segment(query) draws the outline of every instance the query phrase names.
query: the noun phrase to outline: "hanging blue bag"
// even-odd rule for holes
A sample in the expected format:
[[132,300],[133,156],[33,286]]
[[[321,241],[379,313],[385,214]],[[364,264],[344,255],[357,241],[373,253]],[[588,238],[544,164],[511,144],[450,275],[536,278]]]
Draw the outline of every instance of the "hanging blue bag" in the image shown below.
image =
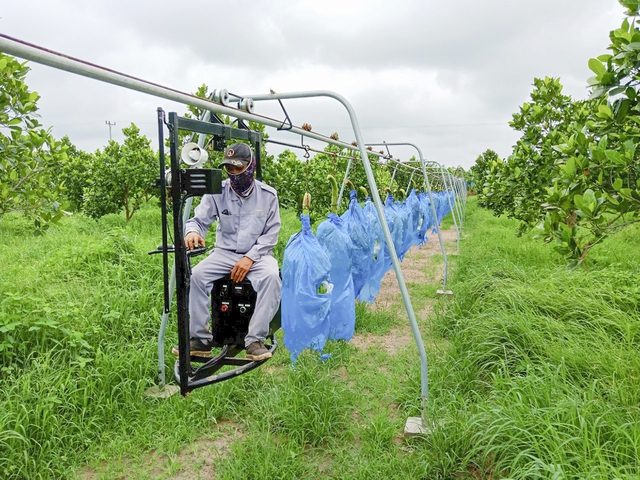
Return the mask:
[[400,260],[403,260],[405,255],[413,245],[413,241],[415,236],[412,229],[412,213],[406,201],[404,201],[401,205],[397,205],[396,207],[402,221],[403,229],[403,237],[401,250],[399,253],[398,251]]
[[[399,257],[399,253],[402,249],[403,237],[403,223],[395,205],[393,200],[393,196],[389,194],[384,208],[385,214],[385,218],[389,228],[396,253]],[[385,242],[383,245],[385,260],[385,273],[393,267],[393,264],[391,259],[390,252]]]
[[415,246],[420,245],[422,241],[419,235],[419,229],[421,214],[421,206],[420,201],[416,193],[415,189],[412,189],[410,194],[405,202],[408,208],[411,213],[411,229],[412,231],[411,246]]
[[436,213],[436,218],[434,223],[434,227],[431,233],[436,233],[436,227],[440,227],[442,220],[444,216],[443,207],[444,207],[443,198],[441,192],[433,192],[432,195],[435,207]]
[[301,215],[302,230],[290,238],[285,248],[282,269],[281,325],[284,332],[284,344],[290,352],[291,360],[295,362],[300,353],[306,348],[322,351],[329,334],[330,325],[328,315],[330,309],[332,285],[330,279],[331,264],[325,252],[312,232],[308,215]]
[[351,190],[349,208],[341,217],[344,226],[351,240],[353,248],[352,255],[352,267],[351,272],[353,280],[355,296],[358,297],[367,280],[373,264],[373,253],[374,243],[367,224],[364,211],[357,201],[356,190]]
[[367,279],[358,296],[358,300],[363,302],[372,303],[380,289],[381,281],[386,271],[385,269],[384,244],[385,242],[377,211],[369,196],[366,201],[363,209],[365,224],[371,238],[372,247],[370,261],[369,259],[370,266]]
[[437,196],[438,198],[438,225],[440,226],[444,217],[445,217],[449,210],[448,205],[447,197],[447,192],[438,192]]
[[351,240],[340,217],[333,213],[328,213],[329,218],[320,224],[317,229],[317,241],[324,249],[330,261],[331,266],[330,275],[333,286],[331,294],[331,305],[328,317],[330,326],[329,333],[329,340],[344,340],[349,341],[353,336],[355,328],[355,297],[353,280],[351,275],[352,267],[352,254],[353,248]]
[[421,244],[426,242],[429,240],[427,236],[428,230],[434,226],[435,226],[431,205],[428,193],[422,192],[419,197],[420,203],[420,218],[418,230],[418,235],[421,241]]

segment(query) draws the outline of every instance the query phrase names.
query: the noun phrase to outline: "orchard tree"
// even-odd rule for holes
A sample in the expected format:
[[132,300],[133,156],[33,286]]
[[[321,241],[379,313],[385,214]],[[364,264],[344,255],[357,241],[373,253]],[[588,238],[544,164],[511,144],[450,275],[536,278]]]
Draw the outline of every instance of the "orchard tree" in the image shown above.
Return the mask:
[[581,101],[573,101],[570,96],[562,94],[562,86],[559,79],[547,78],[534,80],[535,87],[531,95],[531,102],[524,103],[518,113],[514,114],[510,126],[523,134],[514,147],[512,154],[507,160],[501,178],[501,192],[499,196],[501,203],[498,207],[508,215],[521,221],[521,232],[531,229],[541,222],[544,216],[542,205],[546,201],[547,187],[551,185],[557,168],[557,161],[560,155],[556,148],[566,137],[567,133],[581,127],[589,113],[591,104]]
[[502,198],[506,189],[502,189],[502,178],[505,168],[505,164],[495,151],[488,149],[476,159],[476,163],[471,169],[471,173],[474,184],[474,188],[478,198],[478,205],[491,210],[497,215],[504,213],[504,202]]
[[472,170],[482,184],[477,187],[480,205],[490,209],[497,215],[505,214],[520,221],[520,233],[527,231],[541,222],[544,216],[542,204],[546,201],[547,189],[551,184],[557,169],[557,162],[560,156],[557,146],[576,125],[581,125],[589,113],[590,104],[583,102],[575,102],[568,96],[562,94],[562,86],[559,80],[547,77],[543,79],[534,79],[534,89],[531,94],[531,101],[523,103],[518,113],[514,114],[510,126],[521,133],[511,155],[503,162],[492,150],[488,150],[478,158]]
[[70,140],[68,136],[64,136],[61,140],[61,144],[65,148],[66,154],[66,158],[58,164],[53,172],[53,176],[56,181],[64,184],[65,190],[63,195],[72,211],[77,212],[82,211],[84,203],[84,194],[85,190],[89,184],[93,166],[95,159],[94,155],[78,149]]
[[280,205],[284,208],[290,208],[301,212],[302,199],[307,188],[306,175],[306,165],[297,158],[295,154],[290,149],[286,149],[278,155],[272,169],[267,183],[278,191],[278,197]]
[[49,227],[50,223],[58,221],[64,213],[61,201],[62,184],[53,180],[52,171],[66,156],[64,147],[54,139],[49,130],[44,129],[37,119],[37,102],[40,97],[37,92],[30,92],[25,82],[25,78],[29,70],[25,63],[18,62],[15,58],[0,53],[0,127],[7,129],[8,136],[0,131],[0,217],[10,212],[18,212],[26,215],[34,221],[37,233],[41,233]]
[[145,199],[156,193],[154,182],[158,175],[158,160],[150,146],[151,142],[146,136],[140,134],[139,128],[132,123],[129,127],[123,127],[124,145],[111,140],[104,150],[96,152],[88,185],[84,188],[84,212],[95,218],[111,213],[117,213],[124,210],[126,220],[129,221]]
[[554,79],[537,80],[531,103],[524,104],[511,123],[522,135],[509,158],[504,162],[479,160],[474,168],[484,179],[481,202],[498,214],[505,213],[522,221],[523,230],[538,223],[546,242],[553,242],[557,250],[575,265],[583,261],[592,247],[627,226],[640,221],[640,150],[636,147],[640,134],[640,31],[637,27],[640,2],[636,0],[620,0],[628,16],[619,28],[610,33],[610,53],[588,61],[589,67],[596,74],[587,81],[592,89],[590,100],[577,102],[561,94],[561,85]]
[[557,169],[544,207],[547,213],[543,226],[546,241],[556,241],[557,249],[567,257],[579,262],[583,260],[591,248],[612,234],[631,224],[640,222],[640,151],[637,147],[637,140],[640,136],[640,32],[637,26],[639,1],[623,0],[621,4],[627,8],[628,18],[623,21],[621,27],[610,33],[610,53],[589,61],[589,67],[596,74],[587,81],[592,88],[592,97],[598,102],[582,125],[574,124],[564,140],[555,147],[560,155]]

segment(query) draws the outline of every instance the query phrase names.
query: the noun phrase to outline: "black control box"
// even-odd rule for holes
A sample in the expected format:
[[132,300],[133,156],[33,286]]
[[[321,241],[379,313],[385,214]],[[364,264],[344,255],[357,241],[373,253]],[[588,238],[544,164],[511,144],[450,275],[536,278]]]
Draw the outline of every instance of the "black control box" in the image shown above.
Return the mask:
[[213,347],[221,347],[225,345],[236,345],[244,347],[244,339],[247,334],[249,322],[253,314],[257,295],[251,284],[247,279],[239,283],[233,282],[230,278],[226,277],[214,282],[211,294],[211,313],[213,340]]

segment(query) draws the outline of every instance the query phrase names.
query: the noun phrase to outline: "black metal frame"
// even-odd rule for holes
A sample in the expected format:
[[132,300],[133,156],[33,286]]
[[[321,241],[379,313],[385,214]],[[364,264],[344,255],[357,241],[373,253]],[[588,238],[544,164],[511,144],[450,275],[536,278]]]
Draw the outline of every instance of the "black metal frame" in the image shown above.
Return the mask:
[[[237,354],[244,350],[244,338],[247,334],[249,322],[253,314],[257,294],[248,280],[238,283],[234,282],[227,276],[215,281],[211,294],[211,310],[213,341],[213,348],[222,348],[221,352],[214,357],[204,357],[191,355],[190,361],[203,364],[191,372],[189,381],[191,386],[195,388],[235,377],[262,365],[266,361],[255,361],[245,358],[234,358]],[[265,346],[273,353],[278,347],[274,337],[275,331],[280,328],[280,310],[270,324],[269,338],[272,344]],[[179,380],[183,374],[180,370],[178,361],[174,368],[175,377]],[[224,372],[217,373],[221,368],[231,366],[237,367]]]
[[[222,149],[226,140],[237,139],[251,142],[256,156],[256,177],[261,180],[261,150],[262,138],[261,133],[249,130],[245,123],[238,122],[238,128],[225,124],[215,115],[211,114],[211,123],[178,116],[175,112],[169,112],[167,121],[163,110],[158,107],[158,123],[160,154],[160,175],[159,182],[161,197],[162,219],[162,247],[156,253],[163,253],[164,310],[168,314],[170,302],[168,253],[175,253],[178,343],[179,353],[174,369],[175,376],[183,396],[187,395],[191,390],[234,377],[251,370],[265,362],[234,357],[244,349],[244,345],[229,344],[223,345],[221,353],[214,357],[200,357],[191,355],[189,349],[189,324],[188,295],[190,283],[190,258],[193,254],[187,251],[184,242],[183,207],[185,200],[191,196],[220,193],[222,180],[221,169],[180,169],[179,132],[182,131],[212,135],[214,149]],[[164,129],[165,124],[169,130],[171,171],[170,180],[165,178]],[[168,245],[167,186],[172,201],[173,213],[174,247]],[[278,347],[272,332],[270,332],[271,345],[267,346],[272,352]],[[237,367],[235,369],[215,374],[221,368],[228,365]],[[191,362],[204,363],[199,368],[193,368]]]

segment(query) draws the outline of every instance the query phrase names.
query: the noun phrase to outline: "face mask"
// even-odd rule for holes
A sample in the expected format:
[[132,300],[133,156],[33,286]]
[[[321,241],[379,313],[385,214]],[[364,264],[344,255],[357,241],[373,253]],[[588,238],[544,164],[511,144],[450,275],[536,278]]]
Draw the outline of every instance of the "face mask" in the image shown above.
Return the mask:
[[247,167],[242,173],[234,174],[227,172],[229,177],[231,187],[238,196],[245,198],[249,196],[253,192],[254,184],[254,173],[256,165],[255,157],[252,155],[251,161]]

